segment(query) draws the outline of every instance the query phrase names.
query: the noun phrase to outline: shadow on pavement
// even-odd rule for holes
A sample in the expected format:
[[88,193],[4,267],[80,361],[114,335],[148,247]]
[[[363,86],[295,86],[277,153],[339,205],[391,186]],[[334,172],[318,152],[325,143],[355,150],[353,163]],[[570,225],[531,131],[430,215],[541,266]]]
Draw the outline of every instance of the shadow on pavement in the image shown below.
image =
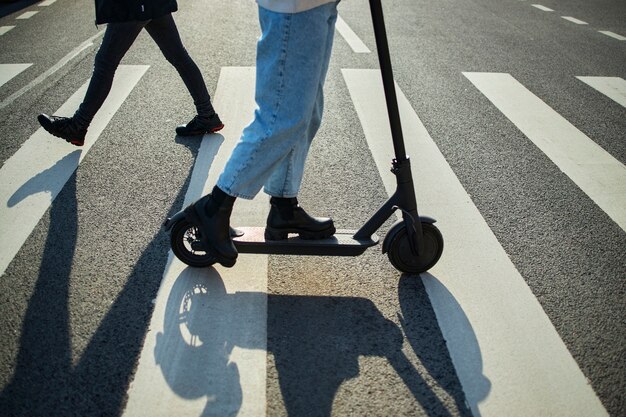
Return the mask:
[[0,19],[13,13],[28,7],[40,1],[41,0],[22,0],[18,1],[6,0],[0,0]]
[[[202,415],[236,415],[241,406],[242,392],[237,364],[228,360],[234,348],[261,349],[273,354],[285,407],[289,416],[331,416],[334,399],[342,383],[359,375],[359,356],[376,356],[386,358],[414,397],[430,417],[452,415],[407,357],[403,351],[403,332],[396,324],[384,317],[370,299],[351,297],[275,295],[252,292],[227,293],[221,277],[214,268],[207,274],[181,274],[174,283],[168,298],[162,333],[157,334],[155,358],[170,388],[179,396],[186,399],[208,398]],[[418,278],[404,277],[400,280],[399,289],[403,315],[402,325],[411,346],[430,375],[443,387],[459,385],[455,375],[449,376],[449,358],[447,350],[433,352],[433,346],[442,341],[438,329],[418,330],[419,324],[412,322],[423,308],[422,301],[416,300]],[[261,341],[251,344],[246,329],[247,323],[255,321],[253,317],[245,318],[245,306],[263,304],[267,297],[267,345]],[[471,417],[461,390],[450,393],[459,415]],[[237,321],[229,320],[229,316],[237,316]]]
[[[72,337],[70,325],[69,297],[71,273],[78,232],[78,206],[76,196],[76,173],[74,172],[50,207],[50,225],[36,283],[24,317],[13,377],[0,394],[0,414],[4,416],[113,416],[122,414],[128,386],[136,365],[150,320],[153,307],[152,301],[159,287],[168,256],[169,240],[165,233],[159,232],[150,242],[138,260],[132,272],[85,349],[78,363],[72,365]],[[13,203],[27,197],[27,192],[42,192],[39,179],[35,178],[10,199]],[[173,203],[168,216],[178,211],[189,183],[189,175]],[[201,142],[185,140],[177,137],[177,142],[187,145],[195,160]],[[73,153],[64,159],[77,159]],[[21,251],[29,250],[25,244]]]

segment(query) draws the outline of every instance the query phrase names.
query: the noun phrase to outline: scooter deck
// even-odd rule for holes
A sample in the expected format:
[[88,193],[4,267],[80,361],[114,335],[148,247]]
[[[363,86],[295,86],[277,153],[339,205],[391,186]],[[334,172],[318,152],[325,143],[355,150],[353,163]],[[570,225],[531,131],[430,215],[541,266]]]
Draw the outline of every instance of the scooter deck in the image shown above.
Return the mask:
[[345,256],[356,256],[362,254],[367,248],[378,244],[379,240],[377,235],[373,234],[370,240],[357,240],[353,238],[356,231],[352,230],[339,230],[330,238],[315,240],[300,239],[297,235],[290,235],[287,239],[281,240],[265,240],[263,227],[237,227],[236,230],[244,234],[240,236],[233,237],[233,241],[239,253],[281,254],[288,255]]

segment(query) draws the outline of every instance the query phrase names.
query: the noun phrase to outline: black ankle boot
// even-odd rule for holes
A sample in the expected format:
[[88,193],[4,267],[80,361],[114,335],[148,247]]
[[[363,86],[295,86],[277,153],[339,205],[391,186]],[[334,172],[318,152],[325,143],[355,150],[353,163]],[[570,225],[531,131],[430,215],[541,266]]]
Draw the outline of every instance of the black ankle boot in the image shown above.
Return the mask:
[[267,220],[265,235],[265,240],[279,240],[286,239],[289,233],[297,233],[303,239],[323,239],[331,236],[336,232],[332,219],[326,218],[313,217],[309,215],[300,207],[296,198],[282,198],[272,197],[270,200],[271,208]]
[[186,208],[185,213],[188,220],[198,227],[201,235],[200,239],[208,252],[215,257],[215,261],[226,267],[232,267],[236,261],[238,253],[232,241],[229,222],[235,198],[226,194],[218,187],[214,187],[213,192],[201,198]]

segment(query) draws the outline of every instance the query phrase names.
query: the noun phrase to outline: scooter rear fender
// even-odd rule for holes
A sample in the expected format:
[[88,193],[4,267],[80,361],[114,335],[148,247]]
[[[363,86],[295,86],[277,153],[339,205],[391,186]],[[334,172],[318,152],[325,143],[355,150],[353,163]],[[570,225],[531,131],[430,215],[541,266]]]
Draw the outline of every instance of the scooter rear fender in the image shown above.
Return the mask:
[[179,221],[184,219],[185,215],[184,210],[180,211],[170,218],[168,218],[164,221],[163,226],[167,232],[168,231],[169,231],[173,225]]

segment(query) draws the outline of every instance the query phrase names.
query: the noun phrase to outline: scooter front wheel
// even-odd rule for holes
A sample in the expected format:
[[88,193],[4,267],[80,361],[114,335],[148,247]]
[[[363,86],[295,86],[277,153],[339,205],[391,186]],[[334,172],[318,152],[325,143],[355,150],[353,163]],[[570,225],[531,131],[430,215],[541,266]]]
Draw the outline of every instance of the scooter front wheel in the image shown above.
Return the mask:
[[391,239],[387,254],[392,265],[401,272],[416,274],[424,272],[433,267],[439,259],[443,250],[443,238],[441,233],[438,228],[431,223],[423,222],[421,223],[423,234],[423,250],[417,255],[414,255],[406,228],[403,223],[396,224],[390,231]]
[[171,248],[173,252],[179,260],[188,265],[194,267],[207,267],[213,265],[216,261],[213,256],[201,249],[200,234],[198,228],[185,219],[177,221],[171,228],[170,237]]

